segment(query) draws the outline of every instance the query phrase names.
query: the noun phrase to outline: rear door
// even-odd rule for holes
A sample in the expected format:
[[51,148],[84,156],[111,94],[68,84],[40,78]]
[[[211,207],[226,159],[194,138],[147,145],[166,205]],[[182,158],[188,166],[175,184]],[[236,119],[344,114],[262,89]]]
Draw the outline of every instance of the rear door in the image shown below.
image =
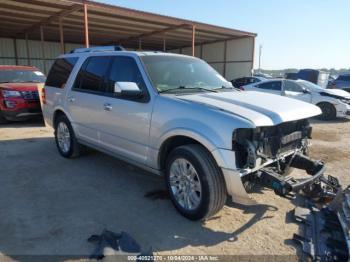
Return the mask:
[[42,107],[45,120],[52,124],[52,118],[54,113],[53,110],[59,106],[63,106],[64,102],[64,98],[66,89],[65,88],[66,84],[69,80],[70,75],[74,67],[78,60],[78,57],[68,57],[64,58],[57,58],[51,68],[45,83],[45,96],[46,104],[42,104]]
[[304,88],[296,82],[289,80],[285,80],[283,86],[283,94],[287,97],[288,97],[300,100],[311,103],[312,99],[312,96],[310,92],[308,92],[304,91]]
[[111,60],[111,56],[96,56],[94,57],[88,57],[83,64],[78,73],[75,81],[70,92],[67,97],[67,107],[73,121],[78,138],[82,139],[95,145],[99,143],[99,131],[104,122],[103,118],[103,105],[105,101],[106,89],[105,77],[108,71]]
[[[113,57],[107,79],[108,90],[109,96],[105,96],[99,103],[102,108],[100,110],[101,114],[99,119],[100,141],[101,145],[108,150],[113,152],[125,158],[144,164],[147,159],[148,152],[149,134],[152,106],[147,88],[143,78],[140,62],[131,56],[119,56]],[[134,98],[118,97],[114,95],[114,86],[115,82],[135,82],[143,92],[143,98]]]

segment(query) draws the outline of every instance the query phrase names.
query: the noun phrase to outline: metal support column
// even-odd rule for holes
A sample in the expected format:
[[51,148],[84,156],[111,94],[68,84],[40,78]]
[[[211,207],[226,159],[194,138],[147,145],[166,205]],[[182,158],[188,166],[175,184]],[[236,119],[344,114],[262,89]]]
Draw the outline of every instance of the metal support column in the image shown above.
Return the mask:
[[192,25],[192,56],[195,56],[195,25]]
[[62,17],[59,17],[59,27],[60,41],[60,45],[61,53],[65,53],[64,37],[63,28],[62,21]]
[[43,26],[40,26],[40,37],[41,41],[42,57],[44,68],[43,68],[44,70],[45,75],[47,73],[46,68],[46,64],[45,49],[44,31]]
[[30,65],[31,65],[30,51],[29,47],[28,38],[28,33],[26,33],[25,36],[26,52],[27,54],[27,64]]
[[163,51],[166,52],[166,43],[165,34],[163,34]]
[[138,46],[138,50],[141,51],[142,49],[142,41],[139,37]]
[[227,60],[227,56],[226,58],[227,54],[227,40],[225,40],[224,43],[224,58],[223,73],[223,77],[226,78],[226,72]]
[[18,58],[17,43],[17,39],[15,38],[13,39],[14,49],[15,63],[17,66],[18,64]]
[[85,44],[86,48],[89,48],[89,37],[88,20],[87,5],[88,4],[84,3],[84,23],[85,39]]

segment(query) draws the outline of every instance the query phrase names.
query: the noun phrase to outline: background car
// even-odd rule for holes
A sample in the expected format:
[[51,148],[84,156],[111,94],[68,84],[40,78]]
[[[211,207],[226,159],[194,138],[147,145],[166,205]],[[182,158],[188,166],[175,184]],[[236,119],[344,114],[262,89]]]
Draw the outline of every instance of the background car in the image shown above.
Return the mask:
[[263,77],[258,77],[252,76],[254,77],[243,77],[231,80],[231,82],[233,86],[242,90],[242,86],[254,83],[260,82],[268,79]]
[[268,80],[258,83],[251,84],[246,86],[243,86],[244,90],[251,91],[256,91],[285,96],[318,105],[322,111],[321,119],[330,120],[339,117],[350,117],[350,95],[349,93],[339,89],[325,89],[308,81],[302,80],[273,79],[275,80]]
[[338,76],[335,80],[331,81],[330,82],[327,88],[334,89],[340,89],[344,90],[348,92],[350,92],[350,73],[346,74],[342,74]]
[[38,90],[38,84],[44,84],[46,77],[38,68],[27,66],[0,66],[0,124],[12,120],[25,120],[32,117],[42,115]]
[[330,73],[324,71],[312,69],[302,69],[295,73],[289,73],[285,74],[285,78],[288,79],[295,80],[302,79],[300,80],[305,80],[325,88],[327,87]]

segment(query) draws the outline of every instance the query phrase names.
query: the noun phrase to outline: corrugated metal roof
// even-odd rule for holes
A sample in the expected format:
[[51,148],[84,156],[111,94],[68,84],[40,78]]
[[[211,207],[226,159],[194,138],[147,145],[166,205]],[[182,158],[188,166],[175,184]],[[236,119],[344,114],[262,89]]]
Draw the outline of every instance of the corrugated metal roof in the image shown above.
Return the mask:
[[120,7],[99,3],[93,1],[75,0],[1,0],[0,5],[0,37],[24,38],[25,33],[28,33],[30,39],[40,39],[40,25],[44,25],[44,32],[45,40],[55,41],[59,41],[59,33],[58,18],[62,17],[65,42],[78,43],[84,43],[84,24],[83,3],[85,2],[88,6],[88,12],[90,43],[94,45],[99,45],[115,43],[116,44],[121,44],[126,47],[137,48],[141,37],[142,48],[153,49],[162,49],[163,45],[163,38],[165,38],[167,49],[191,46],[192,36],[192,26],[194,25],[196,29],[196,44],[200,44],[245,37],[255,37],[256,34],[248,32],[182,19]]

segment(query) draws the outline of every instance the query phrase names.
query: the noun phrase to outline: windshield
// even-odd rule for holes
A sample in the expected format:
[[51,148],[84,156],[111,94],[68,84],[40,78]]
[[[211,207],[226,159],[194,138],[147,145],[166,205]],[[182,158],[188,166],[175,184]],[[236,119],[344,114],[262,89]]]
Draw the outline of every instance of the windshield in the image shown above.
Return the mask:
[[179,92],[183,92],[187,89],[193,91],[213,91],[217,89],[232,88],[232,84],[224,79],[222,76],[206,63],[202,60],[190,57],[174,56],[165,56],[156,55],[152,56],[146,56],[142,57],[143,62],[154,86],[160,92],[170,91]]
[[41,83],[45,82],[45,77],[43,73],[39,71],[19,70],[2,70],[4,71],[0,71],[0,83],[26,83],[28,82]]
[[310,90],[315,89],[320,90],[324,90],[324,88],[308,81],[302,80],[298,80],[300,81],[296,81],[301,85],[303,86],[301,87],[303,87]]

